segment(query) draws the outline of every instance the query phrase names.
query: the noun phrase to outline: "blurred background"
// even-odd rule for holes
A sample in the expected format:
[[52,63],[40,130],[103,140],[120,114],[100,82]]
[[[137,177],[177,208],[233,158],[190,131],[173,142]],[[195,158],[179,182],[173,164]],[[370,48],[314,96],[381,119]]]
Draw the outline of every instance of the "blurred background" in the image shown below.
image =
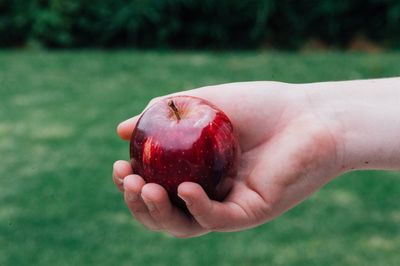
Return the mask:
[[311,1],[269,0],[230,1],[160,0],[94,0],[90,1],[78,0],[0,0],[0,265],[398,265],[400,261],[400,185],[398,172],[360,171],[340,176],[303,203],[270,223],[250,230],[233,233],[215,233],[193,239],[176,239],[162,233],[150,232],[133,220],[111,179],[112,163],[118,159],[128,159],[128,144],[118,139],[114,129],[119,122],[140,112],[152,97],[207,85],[240,81],[273,80],[293,83],[400,76],[400,1],[392,0]]
[[4,47],[36,47],[59,48],[98,47],[104,48],[115,47],[195,49],[241,49],[264,48],[295,49],[316,46],[320,48],[355,48],[359,42],[376,42],[382,47],[400,47],[400,2],[396,0],[357,0],[345,1],[325,0],[319,1],[311,0],[251,0],[247,1],[233,0],[229,1],[195,0],[96,0],[89,1],[77,0],[64,1],[59,0],[0,0],[0,45]]

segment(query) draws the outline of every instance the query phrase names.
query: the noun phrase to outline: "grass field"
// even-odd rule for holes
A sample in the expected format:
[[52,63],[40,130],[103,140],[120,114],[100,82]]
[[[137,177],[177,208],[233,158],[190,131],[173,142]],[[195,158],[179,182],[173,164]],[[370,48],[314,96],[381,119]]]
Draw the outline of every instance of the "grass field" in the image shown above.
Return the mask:
[[91,51],[69,52],[41,52],[1,51],[0,59],[0,265],[375,265],[398,265],[400,260],[400,173],[373,171],[355,172],[339,177],[302,204],[272,222],[251,230],[234,233],[216,233],[193,239],[175,239],[164,234],[147,231],[132,219],[111,179],[111,170],[114,159],[128,159],[128,144],[119,140],[115,133],[116,123],[139,112],[152,97],[177,91],[212,84],[239,81],[262,80],[276,80],[290,82],[306,82],[396,76],[400,75],[400,53],[370,55],[338,53],[302,54],[270,53],[177,53],[124,51],[112,52]]

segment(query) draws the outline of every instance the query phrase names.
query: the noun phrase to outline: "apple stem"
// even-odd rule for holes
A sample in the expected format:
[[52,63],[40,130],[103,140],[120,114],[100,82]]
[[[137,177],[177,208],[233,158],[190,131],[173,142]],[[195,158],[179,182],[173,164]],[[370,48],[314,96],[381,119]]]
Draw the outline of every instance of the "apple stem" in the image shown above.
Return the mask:
[[169,100],[168,102],[168,106],[172,109],[178,121],[181,119],[180,114],[179,116],[179,112],[173,101],[174,100]]

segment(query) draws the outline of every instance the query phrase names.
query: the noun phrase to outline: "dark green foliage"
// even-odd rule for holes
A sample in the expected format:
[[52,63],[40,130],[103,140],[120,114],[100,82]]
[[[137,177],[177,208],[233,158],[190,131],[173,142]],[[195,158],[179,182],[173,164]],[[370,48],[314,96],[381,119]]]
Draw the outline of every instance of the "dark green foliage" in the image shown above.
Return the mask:
[[344,46],[355,36],[360,35],[376,41],[398,41],[400,30],[400,2],[393,0],[355,0],[347,1],[325,0],[320,1],[316,0],[282,0],[276,2],[276,9],[272,18],[270,26],[275,34],[273,40],[275,44],[282,45],[286,47],[295,47],[304,41],[311,38],[316,38],[333,45]]
[[110,47],[177,48],[253,48],[268,45],[281,48],[296,48],[310,39],[317,39],[332,45],[343,47],[355,36],[362,35],[372,40],[395,46],[400,44],[400,2],[395,0],[351,0],[347,1],[325,0],[234,0],[230,1],[196,0],[69,0],[34,0],[30,1],[16,0],[0,0],[0,46],[18,46],[32,40],[47,47]]
[[264,35],[264,31],[269,12],[269,2],[265,2],[254,0],[244,2],[239,0],[233,1],[208,1],[172,0],[160,1],[156,0],[144,1],[139,0],[131,1],[119,0],[113,1],[103,0],[85,1],[75,0],[71,1],[50,0],[41,2],[37,9],[35,22],[32,30],[36,38],[47,46],[65,47],[88,46],[114,46],[161,47],[192,48],[213,47],[249,47],[257,45]]
[[31,29],[30,24],[32,20],[32,1],[16,0],[0,0],[0,46],[19,46],[24,44],[29,34]]

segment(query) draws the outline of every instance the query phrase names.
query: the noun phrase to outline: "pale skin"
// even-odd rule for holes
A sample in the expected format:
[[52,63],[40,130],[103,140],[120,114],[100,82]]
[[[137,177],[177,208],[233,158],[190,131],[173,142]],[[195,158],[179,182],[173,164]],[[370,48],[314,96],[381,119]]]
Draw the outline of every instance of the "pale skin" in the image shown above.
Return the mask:
[[[302,84],[291,84],[275,82],[248,82],[217,85],[176,93],[182,95],[190,95],[203,98],[213,103],[225,112],[231,120],[238,134],[241,150],[241,160],[238,176],[231,191],[223,202],[210,200],[199,185],[188,182],[182,183],[178,188],[178,194],[186,203],[192,217],[187,216],[171,204],[165,190],[159,185],[145,182],[142,177],[133,174],[129,162],[120,160],[114,163],[113,172],[113,179],[117,187],[124,195],[125,202],[136,220],[152,231],[164,231],[174,236],[182,238],[199,236],[214,231],[225,232],[242,230],[263,224],[277,217],[302,201],[337,176],[348,171],[362,169],[374,169],[393,170],[400,169],[400,78],[364,80]],[[121,123],[116,130],[123,140],[129,140],[139,115]]]

